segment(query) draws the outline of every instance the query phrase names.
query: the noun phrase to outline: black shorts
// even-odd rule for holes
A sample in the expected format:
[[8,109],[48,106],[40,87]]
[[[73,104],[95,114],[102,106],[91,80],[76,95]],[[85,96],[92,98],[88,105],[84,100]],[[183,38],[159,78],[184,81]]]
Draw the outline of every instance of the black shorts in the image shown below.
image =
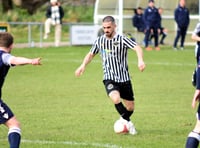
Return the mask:
[[6,122],[11,118],[14,116],[14,115],[10,108],[0,99],[0,124],[4,124]]
[[111,80],[103,80],[104,85],[107,93],[109,95],[110,92],[114,90],[115,90],[119,91],[120,95],[121,98],[124,99],[131,101],[135,100],[134,99],[134,93],[132,87],[131,81],[123,82],[115,82]]

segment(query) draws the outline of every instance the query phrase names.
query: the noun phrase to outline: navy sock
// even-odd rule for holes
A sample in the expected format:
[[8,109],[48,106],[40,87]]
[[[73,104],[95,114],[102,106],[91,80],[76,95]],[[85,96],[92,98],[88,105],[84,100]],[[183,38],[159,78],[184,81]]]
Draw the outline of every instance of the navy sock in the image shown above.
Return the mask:
[[192,132],[191,132],[188,137],[187,140],[186,144],[186,148],[198,148],[200,135],[198,133]]
[[8,138],[10,146],[10,148],[19,148],[21,137],[20,133],[20,129],[18,128],[11,128],[10,130],[9,128]]

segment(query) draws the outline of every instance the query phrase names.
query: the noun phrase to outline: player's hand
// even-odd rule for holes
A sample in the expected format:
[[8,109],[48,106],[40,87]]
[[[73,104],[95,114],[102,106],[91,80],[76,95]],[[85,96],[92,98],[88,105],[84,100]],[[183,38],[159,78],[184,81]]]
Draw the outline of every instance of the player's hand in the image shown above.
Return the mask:
[[138,63],[138,67],[141,72],[143,72],[146,66],[144,62],[145,61],[139,61]]
[[34,65],[41,65],[41,58],[35,58],[34,60],[33,58],[31,64]]
[[75,76],[78,77],[82,75],[85,69],[85,67],[81,65],[81,66],[77,68],[75,72]]

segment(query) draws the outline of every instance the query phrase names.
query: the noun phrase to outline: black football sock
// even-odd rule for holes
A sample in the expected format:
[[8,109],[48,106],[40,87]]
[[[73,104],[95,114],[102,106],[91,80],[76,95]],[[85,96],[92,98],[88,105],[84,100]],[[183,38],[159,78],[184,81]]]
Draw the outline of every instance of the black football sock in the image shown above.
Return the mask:
[[130,118],[133,113],[133,111],[127,111],[127,114],[129,118],[130,120]]
[[122,118],[128,121],[130,121],[130,116],[127,110],[122,103],[121,101],[119,104],[115,104],[115,107],[118,112],[121,116]]
[[199,134],[192,131],[191,133],[190,131],[190,135],[189,133],[186,144],[186,148],[198,148],[200,137],[200,135]]
[[163,44],[164,44],[164,40],[167,35],[164,33],[162,36],[160,43]]

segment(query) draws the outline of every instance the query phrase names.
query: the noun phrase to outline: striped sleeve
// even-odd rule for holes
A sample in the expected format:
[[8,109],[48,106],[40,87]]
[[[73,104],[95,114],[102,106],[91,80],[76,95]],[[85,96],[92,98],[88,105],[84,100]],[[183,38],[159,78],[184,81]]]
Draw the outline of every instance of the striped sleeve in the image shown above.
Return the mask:
[[123,42],[126,47],[131,49],[135,48],[136,45],[137,47],[137,43],[132,40],[129,38],[125,36],[123,36]]
[[101,39],[97,38],[92,46],[90,50],[90,52],[94,54],[98,54],[100,49],[99,47],[100,41],[100,40]]

